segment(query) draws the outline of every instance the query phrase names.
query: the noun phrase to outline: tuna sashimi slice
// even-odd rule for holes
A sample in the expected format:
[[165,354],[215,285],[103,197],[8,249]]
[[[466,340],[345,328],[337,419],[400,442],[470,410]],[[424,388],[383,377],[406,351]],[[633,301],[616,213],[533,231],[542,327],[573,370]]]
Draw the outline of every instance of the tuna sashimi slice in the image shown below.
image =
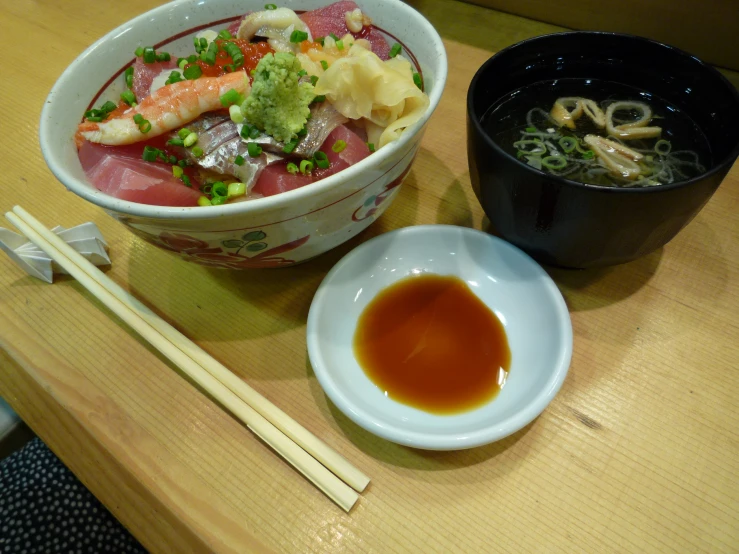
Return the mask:
[[173,70],[177,69],[176,62],[172,59],[166,62],[145,63],[141,57],[137,57],[133,66],[134,70],[133,77],[133,85],[132,90],[136,96],[137,102],[141,102],[145,97],[149,96],[151,86],[153,81],[162,71],[169,70]]
[[[335,129],[328,137],[320,150],[326,153],[330,163],[329,168],[316,170],[309,176],[300,174],[294,175],[287,172],[286,167],[287,162],[268,166],[262,172],[252,192],[266,196],[270,196],[302,187],[330,176],[362,160],[370,154],[368,147],[362,139],[346,127],[342,125]],[[333,152],[332,147],[339,140],[343,140],[346,144],[346,148],[340,153]]]
[[141,159],[142,144],[122,147],[109,147],[85,142],[79,152],[80,161],[88,179],[99,190],[111,196],[121,199],[144,204],[166,206],[196,206],[201,193],[195,187],[191,188],[184,185],[182,181],[174,177],[169,165],[146,162]]
[[[350,12],[359,7],[353,0],[342,0],[326,6],[300,15],[301,19],[307,24],[314,38],[327,36],[332,33],[339,37],[341,37],[350,32],[346,25],[346,12]],[[363,27],[362,31],[351,34],[357,38],[363,38],[369,40],[373,52],[381,59],[385,60],[389,58],[390,47],[382,33],[373,27]]]

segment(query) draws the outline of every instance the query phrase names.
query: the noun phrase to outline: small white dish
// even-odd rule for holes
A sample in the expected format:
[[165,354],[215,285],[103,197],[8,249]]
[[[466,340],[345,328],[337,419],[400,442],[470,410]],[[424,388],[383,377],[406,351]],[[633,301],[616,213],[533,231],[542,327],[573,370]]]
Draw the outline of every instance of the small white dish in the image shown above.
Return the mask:
[[[566,304],[556,285],[542,268],[527,255],[503,240],[474,229],[440,225],[425,225],[405,228],[376,237],[350,252],[326,275],[312,302],[307,324],[307,347],[312,367],[326,394],[340,410],[361,427],[387,440],[413,447],[432,450],[453,450],[475,447],[499,440],[523,428],[542,412],[558,392],[566,376],[572,353],[572,327]],[[454,415],[436,415],[393,401],[367,377],[355,358],[352,343],[359,316],[367,305],[379,292],[398,280],[418,272],[457,276],[466,282],[471,289],[497,316],[504,325],[511,352],[511,365],[507,381],[496,398],[477,409]]]

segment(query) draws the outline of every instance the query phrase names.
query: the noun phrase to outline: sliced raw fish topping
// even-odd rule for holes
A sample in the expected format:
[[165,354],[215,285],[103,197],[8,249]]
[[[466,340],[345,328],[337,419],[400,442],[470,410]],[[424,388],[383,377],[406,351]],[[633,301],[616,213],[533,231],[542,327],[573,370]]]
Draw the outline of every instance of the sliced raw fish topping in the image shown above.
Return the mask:
[[314,38],[328,36],[332,33],[338,37],[342,37],[349,32],[356,38],[363,38],[369,41],[372,47],[372,51],[381,59],[385,60],[389,58],[390,47],[382,33],[372,26],[364,26],[361,31],[354,33],[347,27],[346,14],[360,8],[353,0],[343,0],[321,8],[301,14],[300,17],[308,26]]
[[[321,149],[327,156],[330,163],[329,167],[325,169],[315,169],[311,175],[303,175],[299,173],[293,175],[286,170],[286,162],[271,165],[263,170],[252,192],[265,196],[269,196],[296,189],[328,177],[366,158],[370,153],[366,143],[358,136],[344,125],[338,127],[329,135]],[[337,153],[332,148],[339,140],[344,141],[345,147],[341,152]]]
[[164,71],[168,70],[172,71],[177,69],[176,63],[172,60],[164,62],[144,63],[141,57],[137,57],[133,66],[134,70],[133,75],[133,83],[132,90],[138,102],[140,102],[150,94],[150,90],[153,80]]
[[136,145],[120,147],[108,147],[85,141],[80,149],[79,154],[82,167],[91,183],[99,190],[114,197],[124,200],[145,204],[167,206],[197,206],[198,198],[202,195],[196,187],[191,188],[184,185],[182,181],[174,177],[169,165],[147,162],[141,159],[141,151],[144,145]]

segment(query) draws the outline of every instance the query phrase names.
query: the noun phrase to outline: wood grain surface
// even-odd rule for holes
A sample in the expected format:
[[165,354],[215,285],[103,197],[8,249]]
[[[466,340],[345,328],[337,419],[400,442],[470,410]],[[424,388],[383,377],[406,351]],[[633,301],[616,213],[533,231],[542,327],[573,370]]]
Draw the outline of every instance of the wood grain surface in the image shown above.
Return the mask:
[[711,63],[739,71],[739,50],[736,42],[739,31],[739,18],[737,14],[737,3],[733,0],[704,0],[700,2],[688,0],[622,0],[618,2],[603,2],[598,0],[468,0],[475,4],[574,29],[591,30],[626,33],[644,36],[679,47]]
[[[111,245],[110,276],[374,479],[353,512],[345,514],[187,380],[68,277],[48,285],[28,277],[5,256],[0,257],[0,394],[151,552],[596,552],[727,552],[739,550],[739,417],[737,406],[739,332],[739,167],[733,171],[701,213],[666,247],[630,264],[591,271],[548,270],[566,298],[574,326],[574,353],[570,372],[559,395],[539,418],[514,436],[484,447],[458,452],[422,452],[383,441],[355,426],[326,400],[306,358],[305,325],[311,298],[326,272],[347,252],[372,236],[400,227],[423,223],[444,223],[486,229],[486,222],[470,187],[465,148],[465,94],[472,75],[493,49],[548,29],[540,23],[446,1],[433,4],[450,58],[449,82],[410,175],[385,215],[357,238],[322,257],[292,269],[229,272],[190,265],[139,240],[102,211],[66,191],[45,166],[37,143],[37,122],[46,93],[66,65],[99,36],[152,5],[144,0],[121,2],[18,0],[0,4],[0,33],[8,44],[29,44],[28,56],[2,56],[1,103],[0,209],[4,212],[19,202],[49,226],[95,221]],[[454,36],[455,14],[476,9],[468,43]],[[489,47],[479,48],[480,36],[495,36]]]

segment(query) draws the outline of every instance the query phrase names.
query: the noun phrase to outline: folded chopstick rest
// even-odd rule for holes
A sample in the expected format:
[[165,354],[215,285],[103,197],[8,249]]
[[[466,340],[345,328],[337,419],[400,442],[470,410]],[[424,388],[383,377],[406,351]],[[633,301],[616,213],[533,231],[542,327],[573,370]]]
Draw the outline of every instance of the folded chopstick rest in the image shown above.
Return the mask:
[[[48,283],[52,283],[54,274],[66,274],[67,272],[40,249],[23,236],[4,228],[0,228],[0,248],[7,253],[10,258],[30,275]],[[111,261],[108,255],[108,246],[100,231],[94,223],[88,222],[69,229],[60,226],[54,227],[52,231],[79,253],[96,266],[110,265]]]

